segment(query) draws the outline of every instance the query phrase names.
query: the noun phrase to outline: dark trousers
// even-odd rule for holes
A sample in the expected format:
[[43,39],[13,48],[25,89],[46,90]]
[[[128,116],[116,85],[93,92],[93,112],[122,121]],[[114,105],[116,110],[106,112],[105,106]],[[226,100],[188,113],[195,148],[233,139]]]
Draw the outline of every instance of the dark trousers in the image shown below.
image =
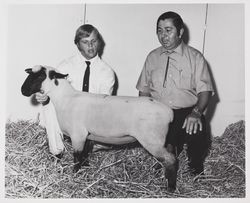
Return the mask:
[[187,145],[187,152],[189,163],[190,168],[194,170],[196,172],[194,173],[199,173],[203,171],[203,164],[211,146],[211,138],[208,134],[206,130],[206,123],[204,115],[203,114],[201,118],[202,122],[202,132],[198,129],[196,133],[197,134],[191,134],[186,133],[186,129],[182,127],[184,123],[185,118],[190,114],[193,108],[194,107],[188,107],[190,108],[185,108],[173,110],[174,112],[174,117],[173,122],[170,123],[169,130],[167,136],[165,145],[167,146],[169,144],[173,146],[176,151],[175,151],[177,156],[180,154],[183,149],[183,146],[185,142]]

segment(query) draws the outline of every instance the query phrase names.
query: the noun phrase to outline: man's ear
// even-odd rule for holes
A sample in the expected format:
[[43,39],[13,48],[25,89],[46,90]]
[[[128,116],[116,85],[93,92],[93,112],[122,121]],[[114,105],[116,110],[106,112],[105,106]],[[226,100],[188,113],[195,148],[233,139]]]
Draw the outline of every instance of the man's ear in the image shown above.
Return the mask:
[[181,38],[184,32],[184,28],[181,28],[180,31],[179,38]]

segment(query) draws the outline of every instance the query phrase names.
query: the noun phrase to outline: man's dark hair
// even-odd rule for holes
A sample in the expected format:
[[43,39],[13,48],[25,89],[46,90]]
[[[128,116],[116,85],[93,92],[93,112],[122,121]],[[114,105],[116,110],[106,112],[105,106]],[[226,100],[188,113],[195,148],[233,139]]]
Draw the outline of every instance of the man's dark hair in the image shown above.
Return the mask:
[[157,21],[157,25],[156,30],[157,33],[158,25],[160,20],[171,19],[173,20],[173,23],[177,30],[179,36],[181,28],[185,27],[184,26],[183,20],[182,19],[180,15],[174,12],[170,11],[168,12],[166,12],[160,15]]

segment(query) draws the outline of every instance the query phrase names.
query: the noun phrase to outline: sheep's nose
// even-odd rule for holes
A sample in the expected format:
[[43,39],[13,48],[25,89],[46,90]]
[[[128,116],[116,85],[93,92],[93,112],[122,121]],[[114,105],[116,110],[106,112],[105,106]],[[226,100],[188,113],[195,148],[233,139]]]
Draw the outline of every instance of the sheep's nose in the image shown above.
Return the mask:
[[26,88],[22,86],[21,91],[23,95],[29,97],[30,96],[29,91],[28,92]]
[[22,87],[21,91],[24,96],[26,96],[27,93],[26,92]]

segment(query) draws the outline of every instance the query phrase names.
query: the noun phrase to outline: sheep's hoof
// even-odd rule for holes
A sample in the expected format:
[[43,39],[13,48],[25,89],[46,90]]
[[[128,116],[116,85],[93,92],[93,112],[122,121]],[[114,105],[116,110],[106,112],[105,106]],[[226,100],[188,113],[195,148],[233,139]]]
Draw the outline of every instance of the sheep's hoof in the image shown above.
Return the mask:
[[176,188],[175,186],[168,186],[167,189],[168,192],[173,193],[175,192]]
[[81,164],[85,167],[89,167],[90,165],[88,160],[86,160]]
[[153,165],[153,169],[155,170],[159,170],[163,168],[163,167],[160,163],[156,162],[157,163]]
[[73,173],[77,173],[79,171],[81,166],[78,164],[76,164],[73,169]]
[[[173,170],[173,168],[169,170],[166,170],[167,177],[166,175],[166,177],[168,182],[167,187],[167,191],[172,193],[173,192],[174,192],[176,188],[177,178],[177,168],[176,166]],[[177,165],[176,163],[175,165]]]
[[63,155],[63,153],[61,153],[54,156],[57,157],[59,159],[61,159]]

